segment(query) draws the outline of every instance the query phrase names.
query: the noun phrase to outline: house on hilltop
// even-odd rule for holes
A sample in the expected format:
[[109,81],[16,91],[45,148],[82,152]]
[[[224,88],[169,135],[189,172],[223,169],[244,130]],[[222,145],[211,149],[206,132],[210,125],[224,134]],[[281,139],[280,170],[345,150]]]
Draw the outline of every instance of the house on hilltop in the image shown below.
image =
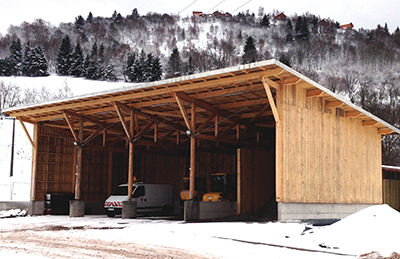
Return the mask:
[[339,28],[344,30],[347,29],[353,29],[354,27],[353,23],[349,23],[349,24],[340,25],[340,27]]

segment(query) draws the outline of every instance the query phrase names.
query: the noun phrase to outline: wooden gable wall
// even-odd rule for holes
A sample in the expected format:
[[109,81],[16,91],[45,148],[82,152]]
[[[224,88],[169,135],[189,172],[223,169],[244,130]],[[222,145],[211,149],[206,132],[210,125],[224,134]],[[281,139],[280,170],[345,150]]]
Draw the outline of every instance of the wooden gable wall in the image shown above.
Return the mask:
[[344,117],[344,112],[339,108],[327,108],[323,98],[307,97],[307,90],[298,85],[290,85],[282,88],[279,92],[277,98],[277,104],[281,118],[281,122],[277,127],[277,171],[277,201],[284,202],[315,203],[372,203],[376,204],[382,202],[381,152],[381,136],[376,128],[364,126],[361,119]]

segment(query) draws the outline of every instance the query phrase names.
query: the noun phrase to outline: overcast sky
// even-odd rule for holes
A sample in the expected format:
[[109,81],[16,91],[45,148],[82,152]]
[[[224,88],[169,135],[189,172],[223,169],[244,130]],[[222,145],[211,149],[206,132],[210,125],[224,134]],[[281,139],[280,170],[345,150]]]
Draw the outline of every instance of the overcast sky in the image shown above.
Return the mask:
[[149,12],[180,14],[185,17],[195,11],[211,12],[218,10],[235,14],[241,11],[249,10],[257,15],[260,5],[264,8],[264,13],[269,13],[274,10],[278,10],[283,12],[287,15],[310,13],[325,18],[330,18],[342,24],[353,22],[356,28],[375,29],[379,23],[383,26],[387,22],[390,31],[394,31],[400,24],[400,0],[361,0],[309,1],[287,0],[274,1],[258,0],[183,0],[171,0],[167,1],[155,0],[147,0],[143,1],[133,0],[0,0],[0,33],[5,34],[10,25],[19,25],[24,21],[31,23],[35,19],[40,18],[51,23],[53,25],[58,26],[60,22],[74,22],[76,16],[81,15],[86,19],[90,11],[95,16],[99,16],[110,17],[115,10],[125,16],[132,13],[133,8],[137,8],[141,16]]

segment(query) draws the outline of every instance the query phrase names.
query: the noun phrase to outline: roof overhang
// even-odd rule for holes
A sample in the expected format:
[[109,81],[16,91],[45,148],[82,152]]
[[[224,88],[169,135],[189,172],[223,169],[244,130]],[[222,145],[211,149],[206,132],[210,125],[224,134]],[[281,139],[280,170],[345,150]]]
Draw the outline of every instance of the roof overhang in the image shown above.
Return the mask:
[[[210,141],[223,141],[224,137],[230,140],[226,142],[240,144],[239,138],[235,132],[242,127],[249,137],[251,133],[259,133],[275,127],[275,119],[263,81],[268,80],[273,99],[275,94],[275,87],[296,84],[306,89],[309,96],[316,96],[325,100],[327,105],[340,107],[344,112],[344,116],[360,118],[366,126],[377,127],[380,134],[399,134],[400,130],[387,123],[287,66],[276,60],[269,60],[192,75],[147,83],[135,84],[131,86],[78,96],[66,99],[6,109],[3,112],[22,121],[55,128],[77,130],[79,126],[79,119],[84,117],[84,128],[86,132],[96,132],[105,131],[120,135],[127,133],[128,122],[134,119],[135,134],[131,136],[131,141],[137,141],[140,132],[152,131],[157,132],[157,138],[172,142],[180,133],[185,134],[190,128],[191,105],[196,105],[196,134],[203,133],[202,137]],[[246,141],[246,133],[241,138]],[[215,128],[218,123],[219,134]]]

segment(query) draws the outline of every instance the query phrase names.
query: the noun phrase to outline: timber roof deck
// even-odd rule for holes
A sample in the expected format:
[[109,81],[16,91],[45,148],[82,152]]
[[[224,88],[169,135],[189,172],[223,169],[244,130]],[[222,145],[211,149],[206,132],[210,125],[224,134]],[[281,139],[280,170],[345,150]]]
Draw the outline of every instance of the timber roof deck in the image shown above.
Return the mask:
[[[272,89],[270,93],[274,97],[275,89],[279,89],[285,85],[296,84],[307,90],[307,96],[311,97],[322,98],[327,108],[337,108],[342,110],[345,117],[356,117],[362,120],[364,126],[376,127],[380,134],[399,134],[400,130],[378,118],[276,60],[265,61],[176,78],[147,83],[137,84],[127,87],[78,96],[72,98],[7,109],[3,112],[22,121],[41,125],[47,127],[65,129],[72,129],[72,135],[77,140],[74,131],[79,129],[79,120],[84,119],[84,131],[94,137],[105,131],[112,133],[121,139],[127,139],[145,145],[165,143],[178,143],[181,134],[185,136],[188,131],[195,132],[198,137],[209,142],[222,142],[239,145],[245,142],[250,145],[268,145],[253,136],[261,134],[266,134],[275,128],[274,111],[266,93],[267,89]],[[192,104],[195,104],[196,122],[191,122]],[[129,136],[131,119],[134,133]]]

